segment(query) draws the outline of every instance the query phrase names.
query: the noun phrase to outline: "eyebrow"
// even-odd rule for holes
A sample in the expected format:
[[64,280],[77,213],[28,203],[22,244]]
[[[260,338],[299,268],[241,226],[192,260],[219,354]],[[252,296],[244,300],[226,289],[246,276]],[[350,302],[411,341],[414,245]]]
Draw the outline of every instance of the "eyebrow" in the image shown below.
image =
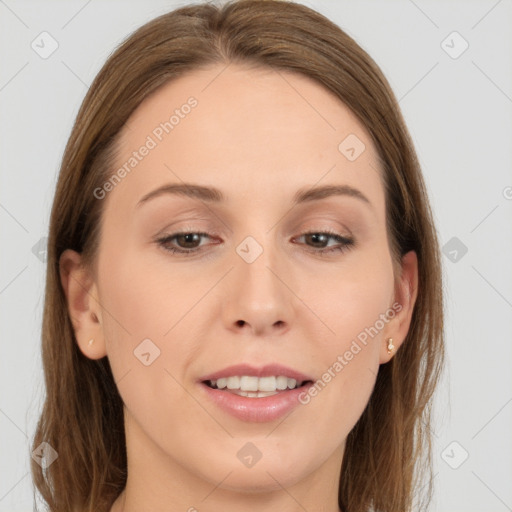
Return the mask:
[[[218,188],[204,186],[191,183],[178,183],[176,184],[166,184],[148,193],[141,198],[137,204],[138,207],[152,199],[165,194],[169,194],[198,199],[210,203],[218,203],[226,201],[225,195]],[[334,196],[347,196],[356,198],[372,206],[368,198],[359,190],[348,185],[327,185],[316,187],[307,187],[299,189],[293,196],[293,205],[319,200]]]

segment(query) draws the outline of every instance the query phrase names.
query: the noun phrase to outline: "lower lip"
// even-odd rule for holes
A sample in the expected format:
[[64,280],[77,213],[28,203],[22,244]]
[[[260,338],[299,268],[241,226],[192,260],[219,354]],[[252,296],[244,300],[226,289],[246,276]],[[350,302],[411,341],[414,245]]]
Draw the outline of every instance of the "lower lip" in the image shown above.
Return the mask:
[[271,396],[258,398],[251,398],[238,395],[233,393],[212,388],[201,381],[200,387],[206,392],[207,396],[223,410],[228,413],[243,421],[250,422],[268,422],[279,419],[302,403],[298,399],[301,394],[306,392],[313,383],[309,383],[304,385],[299,388],[283,391]]

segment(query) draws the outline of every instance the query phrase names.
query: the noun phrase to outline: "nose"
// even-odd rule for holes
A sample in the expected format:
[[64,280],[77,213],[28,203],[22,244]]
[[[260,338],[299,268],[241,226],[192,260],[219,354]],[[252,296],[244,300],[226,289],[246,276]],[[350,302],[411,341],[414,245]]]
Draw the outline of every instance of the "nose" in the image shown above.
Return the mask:
[[252,262],[236,255],[234,268],[230,273],[225,286],[222,308],[222,315],[225,326],[230,330],[239,333],[244,331],[253,336],[260,336],[281,335],[290,329],[293,315],[295,296],[287,283],[290,279],[289,273],[284,270],[284,260],[275,255],[276,251],[263,246],[263,252]]

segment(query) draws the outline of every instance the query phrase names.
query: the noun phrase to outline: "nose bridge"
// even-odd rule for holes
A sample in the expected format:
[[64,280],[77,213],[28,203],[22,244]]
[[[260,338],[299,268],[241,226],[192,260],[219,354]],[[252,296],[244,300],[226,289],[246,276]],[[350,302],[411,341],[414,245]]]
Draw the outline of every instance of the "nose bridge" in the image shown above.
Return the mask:
[[272,230],[262,228],[258,231],[253,230],[251,235],[246,236],[235,248],[236,254],[235,264],[227,293],[227,302],[223,305],[225,319],[231,327],[249,324],[256,331],[261,332],[290,322],[291,317],[293,296],[284,283],[287,279],[286,275],[284,255]]
[[273,216],[269,209],[262,208],[261,203],[254,204],[249,198],[243,208],[245,213],[235,226],[235,236],[246,234],[235,246],[235,251],[237,255],[237,267],[241,266],[239,270],[244,279],[251,279],[255,276],[271,281],[272,274],[268,267],[273,268],[278,267],[282,252],[277,235],[279,226],[276,222],[275,212]]
[[236,252],[238,256],[236,275],[237,279],[245,288],[245,292],[256,296],[260,293],[271,296],[275,296],[280,293],[279,288],[280,283],[275,274],[277,269],[280,267],[279,262],[282,258],[278,254],[280,250],[271,233],[267,234],[262,229],[259,234],[249,235],[243,239],[236,248]]

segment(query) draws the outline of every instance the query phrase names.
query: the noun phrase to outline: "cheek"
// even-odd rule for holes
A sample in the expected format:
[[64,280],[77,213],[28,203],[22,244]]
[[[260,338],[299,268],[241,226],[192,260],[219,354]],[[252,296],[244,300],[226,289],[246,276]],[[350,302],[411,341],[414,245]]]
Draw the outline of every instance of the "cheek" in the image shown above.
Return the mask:
[[[374,254],[358,255],[357,264],[351,265],[333,275],[317,276],[315,292],[308,294],[308,301],[324,325],[316,320],[316,347],[313,357],[316,367],[323,371],[320,381],[314,394],[322,395],[317,404],[325,400],[331,405],[332,415],[336,417],[338,422],[344,423],[349,430],[364,409],[371,393],[380,364],[379,360],[385,328],[394,314],[391,310],[394,284],[392,264],[389,255],[380,256],[376,250]],[[311,402],[317,399],[312,395]],[[317,413],[321,416],[320,408]]]
[[190,303],[204,292],[197,287],[197,280],[184,281],[180,271],[165,272],[165,267],[153,264],[140,248],[124,245],[122,250],[116,246],[116,240],[113,236],[110,243],[104,247],[99,266],[99,281],[101,285],[101,302],[104,307],[108,325],[115,334],[111,341],[129,338],[133,344],[146,338],[162,339],[180,319],[190,307]]
[[335,272],[330,272],[320,276],[321,281],[317,281],[317,286],[311,290],[317,290],[312,299],[319,309],[331,331],[329,346],[329,352],[347,349],[351,342],[359,336],[360,341],[364,341],[364,333],[368,333],[368,329],[376,326],[378,333],[371,329],[372,335],[370,339],[381,338],[384,325],[381,316],[386,314],[392,304],[394,281],[392,264],[390,255],[384,251],[365,251],[354,254],[341,269]]
[[[176,414],[194,416],[197,422],[201,419],[201,412],[194,401],[186,394],[182,396],[181,386],[194,350],[194,345],[179,342],[186,334],[180,321],[200,295],[198,289],[188,288],[180,274],[162,276],[162,269],[148,264],[141,251],[118,250],[111,246],[104,251],[105,256],[99,263],[100,298],[103,308],[103,324],[109,361],[119,392],[127,409],[144,424],[144,428],[165,438],[165,428],[171,424]],[[176,401],[178,395],[181,399]]]
[[[103,328],[106,339],[108,357],[116,379],[135,369],[150,368],[143,363],[151,362],[151,368],[157,363],[161,366],[166,347],[174,334],[172,328],[184,313],[185,309],[187,292],[176,282],[179,292],[169,293],[174,287],[168,276],[164,279],[154,267],[148,266],[142,257],[142,253],[126,249],[116,249],[114,237],[111,244],[104,248],[103,257],[99,260],[98,274],[100,286],[100,299],[103,315]],[[174,357],[179,361],[180,353],[175,351]]]
[[350,279],[345,279],[335,291],[323,297],[323,302],[318,304],[319,315],[334,333],[317,337],[318,342],[312,357],[315,367],[321,372],[312,388],[302,398],[302,402],[308,410],[304,415],[306,430],[325,432],[329,439],[328,448],[332,449],[346,437],[360,418],[370,398],[379,369],[379,362],[382,339],[382,321],[380,315],[385,314],[388,309],[390,284],[382,274],[383,281],[378,287],[374,280],[367,277],[363,280],[353,273]]

